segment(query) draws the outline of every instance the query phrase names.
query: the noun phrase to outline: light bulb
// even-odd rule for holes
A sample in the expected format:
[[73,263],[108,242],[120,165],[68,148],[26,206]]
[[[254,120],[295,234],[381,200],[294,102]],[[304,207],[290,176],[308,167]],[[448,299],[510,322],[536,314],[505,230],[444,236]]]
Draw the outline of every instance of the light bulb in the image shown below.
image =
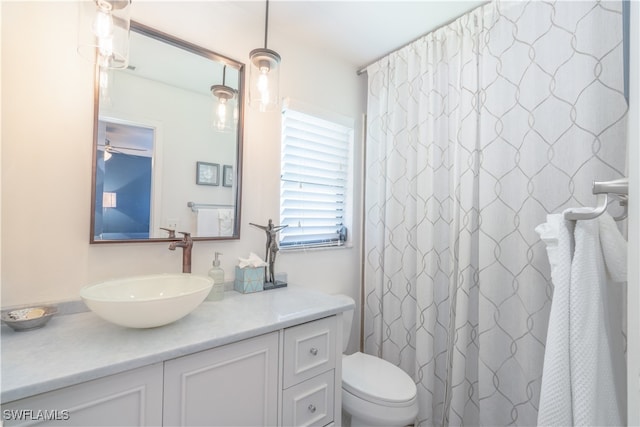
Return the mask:
[[99,38],[98,41],[98,48],[100,56],[104,58],[110,58],[113,54],[113,39],[112,35],[107,37]]
[[93,33],[99,40],[106,37],[110,37],[113,35],[114,27],[113,19],[110,11],[100,7],[96,14],[92,25]]
[[263,91],[268,91],[268,76],[269,68],[267,67],[261,67],[260,70],[260,74],[257,81],[258,90],[262,92]]
[[259,92],[261,96],[261,104],[265,105],[269,103],[269,83],[268,76],[269,68],[265,67],[260,67],[260,74],[257,80],[257,87]]
[[217,129],[220,130],[224,130],[226,126],[227,104],[227,99],[223,98],[220,98],[217,110],[217,114],[218,118],[216,125]]
[[105,162],[109,160],[112,156],[112,154],[108,151],[105,149],[104,154],[104,160]]

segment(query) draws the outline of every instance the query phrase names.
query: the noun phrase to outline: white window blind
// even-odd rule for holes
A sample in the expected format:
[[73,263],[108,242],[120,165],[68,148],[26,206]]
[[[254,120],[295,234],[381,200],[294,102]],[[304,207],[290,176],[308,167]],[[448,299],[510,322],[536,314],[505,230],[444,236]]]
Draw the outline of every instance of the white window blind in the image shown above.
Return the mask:
[[347,236],[346,215],[353,135],[353,127],[323,119],[288,108],[283,110],[282,129],[280,219],[280,224],[289,226],[280,231],[280,246],[284,248],[326,246],[340,246],[345,243]]

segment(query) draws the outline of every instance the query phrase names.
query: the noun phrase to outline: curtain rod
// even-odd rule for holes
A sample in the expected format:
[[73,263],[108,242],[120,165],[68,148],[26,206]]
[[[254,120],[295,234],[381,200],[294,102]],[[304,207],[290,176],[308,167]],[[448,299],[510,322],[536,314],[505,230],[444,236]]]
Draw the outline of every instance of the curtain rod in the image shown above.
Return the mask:
[[449,25],[463,16],[491,2],[491,0],[486,0],[480,5],[455,17],[444,23],[415,38],[408,42],[392,50],[363,66],[358,69],[356,73],[359,75],[366,73],[368,67],[373,64],[395,52],[402,49],[407,46],[421,39],[431,33]]

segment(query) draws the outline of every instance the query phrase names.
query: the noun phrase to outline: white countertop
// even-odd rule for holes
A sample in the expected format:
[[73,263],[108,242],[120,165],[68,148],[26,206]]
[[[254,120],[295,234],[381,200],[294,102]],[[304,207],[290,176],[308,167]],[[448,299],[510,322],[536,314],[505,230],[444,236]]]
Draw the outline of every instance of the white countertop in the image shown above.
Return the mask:
[[241,294],[234,291],[226,291],[224,300],[203,303],[189,315],[169,325],[151,329],[129,329],[106,322],[93,313],[89,312],[53,317],[44,328],[16,333],[4,324],[1,329],[1,402],[7,402],[193,353],[336,314],[354,307],[351,300],[310,290],[290,286],[285,288],[249,294]]

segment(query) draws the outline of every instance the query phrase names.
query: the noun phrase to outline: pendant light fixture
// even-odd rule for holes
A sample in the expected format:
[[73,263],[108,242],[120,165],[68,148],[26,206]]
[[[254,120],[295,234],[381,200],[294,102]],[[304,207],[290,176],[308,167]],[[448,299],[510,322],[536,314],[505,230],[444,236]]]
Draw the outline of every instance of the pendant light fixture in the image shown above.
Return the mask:
[[223,74],[222,85],[214,85],[210,87],[211,92],[214,96],[214,103],[212,113],[212,121],[213,127],[216,131],[225,132],[233,130],[237,122],[237,110],[235,104],[235,100],[236,90],[230,87],[225,85],[226,71],[226,64],[223,68]]
[[126,68],[128,64],[131,0],[79,0],[78,53],[84,58],[96,63],[102,68],[110,68],[119,69]]
[[267,48],[268,25],[269,11],[269,0],[266,0],[265,29],[264,48],[253,49],[250,53],[250,75],[249,98],[249,105],[262,111],[271,111],[278,110],[279,106],[279,67],[281,60],[280,55],[276,52]]

